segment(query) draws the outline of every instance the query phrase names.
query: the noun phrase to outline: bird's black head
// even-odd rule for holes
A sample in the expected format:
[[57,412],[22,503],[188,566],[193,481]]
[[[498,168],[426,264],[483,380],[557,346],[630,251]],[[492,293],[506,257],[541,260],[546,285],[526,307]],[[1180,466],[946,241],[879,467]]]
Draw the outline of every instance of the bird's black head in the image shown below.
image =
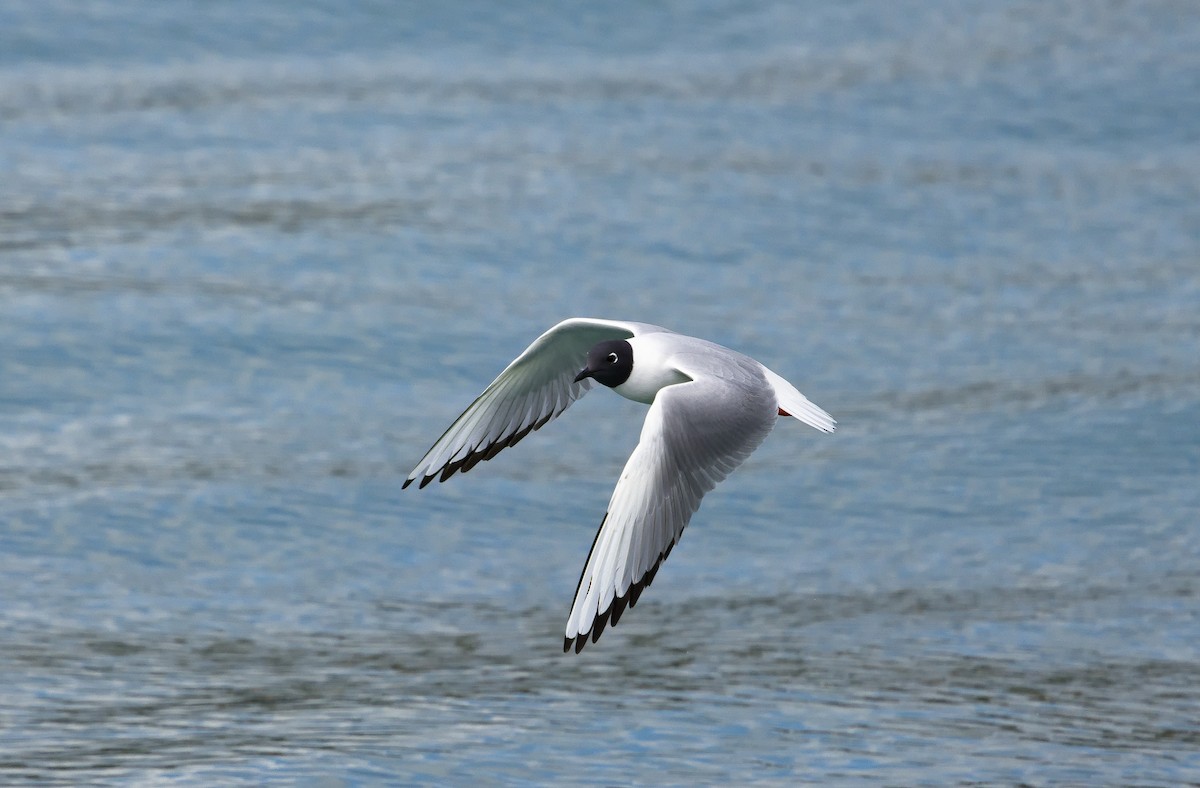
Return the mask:
[[618,386],[627,381],[632,371],[633,363],[633,349],[629,342],[622,340],[606,340],[595,345],[587,354],[587,364],[574,379],[579,381],[589,377],[610,388]]

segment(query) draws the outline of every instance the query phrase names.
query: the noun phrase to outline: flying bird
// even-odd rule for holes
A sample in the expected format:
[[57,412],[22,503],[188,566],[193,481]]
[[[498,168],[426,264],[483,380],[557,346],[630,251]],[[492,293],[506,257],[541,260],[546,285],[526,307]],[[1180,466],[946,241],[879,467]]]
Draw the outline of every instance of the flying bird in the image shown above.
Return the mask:
[[644,323],[572,317],[547,330],[501,372],[424,455],[402,486],[419,480],[419,488],[469,470],[553,420],[598,382],[627,398],[650,406],[637,444],[620,475],[579,580],[564,636],[564,651],[581,651],[589,639],[594,643],[610,623],[615,626],[627,607],[633,607],[673,548],[705,494],[726,477],[760,445],[780,417],[792,417],[822,432],[834,432],[836,421],[784,379],[754,359],[717,344]]

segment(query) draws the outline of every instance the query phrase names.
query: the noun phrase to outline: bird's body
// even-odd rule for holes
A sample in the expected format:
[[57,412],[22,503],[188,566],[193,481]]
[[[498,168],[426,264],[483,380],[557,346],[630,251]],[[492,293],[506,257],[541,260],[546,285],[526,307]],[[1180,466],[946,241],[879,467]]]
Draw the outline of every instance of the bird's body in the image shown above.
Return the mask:
[[456,471],[466,472],[557,416],[589,389],[593,379],[629,399],[650,405],[639,442],[622,471],[581,576],[565,632],[564,650],[581,650],[589,638],[594,642],[609,623],[616,624],[626,607],[634,605],[678,539],[704,495],[746,459],[771,431],[779,416],[793,416],[821,431],[833,432],[835,421],[785,380],[755,360],[717,344],[648,324],[572,317],[551,328],[515,359],[450,427],[412,471],[404,486],[420,478],[421,488],[437,477],[443,482]]

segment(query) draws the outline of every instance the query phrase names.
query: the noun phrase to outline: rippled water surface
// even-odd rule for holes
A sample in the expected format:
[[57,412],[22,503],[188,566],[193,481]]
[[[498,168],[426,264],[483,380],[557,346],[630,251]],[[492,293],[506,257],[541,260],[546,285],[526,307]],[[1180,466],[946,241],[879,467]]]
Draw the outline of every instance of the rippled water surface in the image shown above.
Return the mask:
[[[1179,784],[1200,782],[1200,15],[1188,2],[618,3],[584,9],[554,5],[110,2],[0,5],[0,783],[529,783]],[[601,390],[515,449],[445,485],[399,491],[412,465],[455,415],[540,331],[571,314],[652,321],[739,348],[777,369],[840,420],[835,436],[783,424],[744,467],[709,497],[637,609],[580,656],[561,654],[561,635],[580,567],[645,410]]]

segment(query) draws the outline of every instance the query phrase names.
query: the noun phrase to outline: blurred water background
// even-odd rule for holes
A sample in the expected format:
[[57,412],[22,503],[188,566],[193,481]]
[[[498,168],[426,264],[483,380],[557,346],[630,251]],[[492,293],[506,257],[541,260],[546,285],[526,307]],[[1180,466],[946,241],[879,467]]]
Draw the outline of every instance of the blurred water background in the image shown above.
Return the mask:
[[[31,1],[0,4],[0,783],[566,783],[1175,784],[1200,782],[1200,13],[1192,1],[923,2],[435,3],[133,0]],[[579,657],[561,654],[561,634],[581,564],[645,410],[599,391],[541,433],[452,483],[400,493],[402,479],[451,419],[540,331],[572,314],[644,320],[712,339],[764,360],[840,420],[833,437],[788,423],[706,502],[638,608]]]

